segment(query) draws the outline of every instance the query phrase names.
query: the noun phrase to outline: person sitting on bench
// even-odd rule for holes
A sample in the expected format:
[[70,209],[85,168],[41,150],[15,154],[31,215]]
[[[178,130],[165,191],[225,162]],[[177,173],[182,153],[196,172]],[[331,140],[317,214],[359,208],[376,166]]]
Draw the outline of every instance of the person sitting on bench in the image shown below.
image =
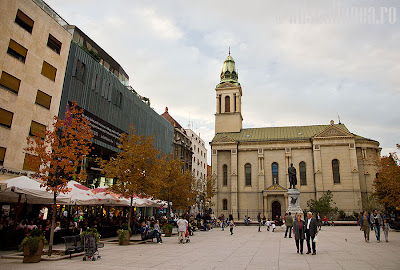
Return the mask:
[[161,244],[160,239],[160,235],[158,231],[156,230],[150,230],[143,220],[140,231],[141,232],[142,240],[151,239],[153,239],[155,237],[157,239],[157,243]]

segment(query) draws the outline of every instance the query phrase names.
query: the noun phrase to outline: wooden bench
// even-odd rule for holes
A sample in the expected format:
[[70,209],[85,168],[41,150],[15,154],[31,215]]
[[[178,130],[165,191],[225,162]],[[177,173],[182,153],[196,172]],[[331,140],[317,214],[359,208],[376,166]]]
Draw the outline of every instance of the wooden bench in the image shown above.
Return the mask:
[[68,253],[70,256],[70,260],[72,257],[72,253],[82,252],[84,249],[84,247],[80,240],[81,240],[80,235],[75,235],[73,236],[65,236],[63,237],[65,244],[65,252],[66,256]]

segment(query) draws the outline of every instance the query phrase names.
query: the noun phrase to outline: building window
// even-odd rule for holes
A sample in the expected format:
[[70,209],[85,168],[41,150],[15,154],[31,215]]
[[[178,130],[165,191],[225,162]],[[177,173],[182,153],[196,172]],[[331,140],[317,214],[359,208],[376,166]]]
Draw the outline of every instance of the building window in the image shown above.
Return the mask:
[[[78,59],[77,62],[75,73],[75,78],[80,81],[83,82],[84,82],[85,77],[86,65]],[[105,95],[106,98],[108,95],[108,89]],[[109,89],[110,85],[110,83],[108,86]]]
[[278,163],[274,162],[273,164],[272,162],[272,176],[273,184],[279,184],[279,168]]
[[53,81],[55,81],[57,69],[45,61],[43,61],[43,64],[41,74],[48,78],[49,79]]
[[38,168],[38,166],[35,166],[29,162],[29,159],[32,159],[32,156],[34,155],[28,154],[26,152],[23,165],[23,170],[32,171],[36,171]]
[[248,162],[246,165],[245,163],[245,185],[247,186],[251,186],[252,182],[251,184],[252,181],[251,180],[251,166]]
[[12,91],[13,92],[18,94],[19,89],[21,81],[13,76],[3,71],[0,80],[0,85],[1,85],[7,89]]
[[230,98],[229,96],[225,96],[225,112],[230,112]]
[[306,172],[306,163],[302,161],[302,162],[299,163],[300,177],[300,185],[307,185]]
[[9,46],[7,52],[10,55],[22,62],[25,63],[25,61],[27,53],[27,49],[16,42],[14,40],[10,39]]
[[19,25],[24,29],[30,33],[32,33],[33,25],[34,25],[34,21],[30,18],[24,13],[20,10],[18,10],[16,15],[15,22]]
[[122,96],[123,98],[122,92],[118,92],[117,90],[116,94],[117,92],[117,96],[116,105],[117,107],[121,108],[122,102]]
[[38,89],[35,103],[41,106],[42,106],[47,109],[50,109],[51,101],[52,97],[49,95],[39,90]]
[[11,128],[13,116],[13,113],[8,111],[1,108],[0,109],[0,125],[3,126],[10,128]]
[[47,46],[58,54],[60,54],[61,49],[62,45],[62,43],[53,36],[50,33],[49,35],[47,45]]
[[228,210],[228,203],[227,199],[224,199],[222,200],[223,210]]
[[227,186],[228,181],[228,177],[227,166],[225,163],[223,166],[223,186]]
[[0,148],[0,166],[3,166],[5,157],[6,149],[7,148],[1,147]]
[[45,136],[46,126],[41,124],[34,121],[31,121],[31,125],[29,135],[32,136],[37,136],[43,139],[45,138]]
[[339,161],[337,159],[333,159],[335,160],[332,160],[332,164],[333,178],[335,184],[339,184],[340,182],[340,176]]

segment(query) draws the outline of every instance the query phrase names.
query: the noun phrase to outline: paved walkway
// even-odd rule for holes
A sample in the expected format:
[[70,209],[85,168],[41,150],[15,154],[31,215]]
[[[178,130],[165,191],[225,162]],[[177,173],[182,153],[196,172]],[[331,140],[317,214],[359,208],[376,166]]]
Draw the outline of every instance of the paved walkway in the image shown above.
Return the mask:
[[124,246],[108,243],[100,251],[102,259],[94,262],[90,261],[83,262],[81,257],[53,262],[43,261],[37,264],[24,264],[20,261],[11,259],[0,259],[0,269],[77,269],[168,269],[222,269],[226,270],[239,269],[289,269],[293,270],[312,269],[358,269],[362,270],[375,269],[400,269],[399,253],[400,249],[400,232],[389,232],[389,242],[376,243],[374,232],[371,232],[371,243],[364,243],[362,232],[356,227],[323,227],[320,233],[316,256],[297,254],[294,239],[283,238],[284,233],[282,230],[274,232],[257,232],[257,227],[247,227],[239,226],[234,228],[234,235],[230,235],[228,230],[214,229],[208,232],[196,232],[190,243],[182,245],[177,243],[177,237],[164,238],[164,244],[160,245],[152,243]]

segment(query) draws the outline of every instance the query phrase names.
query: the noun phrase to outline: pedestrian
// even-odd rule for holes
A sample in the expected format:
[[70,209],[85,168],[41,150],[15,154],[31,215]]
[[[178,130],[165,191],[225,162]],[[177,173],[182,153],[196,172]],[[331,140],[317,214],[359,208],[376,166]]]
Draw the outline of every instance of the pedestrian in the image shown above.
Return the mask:
[[266,219],[265,214],[262,219],[263,225],[265,225],[266,221]]
[[233,215],[231,214],[229,214],[229,221],[233,221]]
[[185,234],[188,226],[188,223],[186,219],[183,219],[182,215],[179,220],[178,218],[177,224],[178,226],[178,243],[184,243]]
[[364,233],[364,236],[365,242],[369,243],[370,225],[370,221],[368,213],[365,210],[364,212],[360,219],[360,231],[361,229]]
[[374,214],[370,216],[370,223],[373,225],[376,237],[378,244],[380,241],[380,227],[383,226],[383,223],[381,215],[378,213],[376,209],[375,209],[373,213]]
[[234,222],[232,219],[229,224],[230,230],[231,235],[233,235],[233,229],[235,225],[234,226]]
[[300,250],[301,255],[302,253],[303,255],[303,246],[305,235],[305,224],[303,220],[301,220],[301,214],[299,213],[297,213],[297,217],[293,224],[293,232],[296,244],[298,254]]
[[157,231],[157,232],[159,236],[159,242],[162,243],[161,233],[161,229],[159,224],[159,220],[157,219],[155,222],[154,226],[154,230]]
[[291,212],[289,212],[285,219],[286,229],[285,235],[284,238],[288,237],[287,236],[288,230],[289,232],[289,238],[293,238],[291,236],[293,225],[293,217],[291,216]]
[[[318,233],[317,223],[315,218],[312,217],[312,213],[308,211],[307,215],[307,219],[305,220],[306,232],[306,238],[307,246],[308,250],[306,254],[310,254],[311,252],[311,245],[312,247],[312,251],[313,251],[312,255],[316,255],[316,244],[314,240]],[[310,242],[311,240],[311,244]]]
[[317,225],[319,229],[320,232],[321,229],[322,219],[321,218],[320,213],[319,213],[316,215]]
[[262,214],[258,213],[257,218],[259,225],[258,232],[261,232],[261,226],[262,224],[261,215]]
[[388,242],[388,233],[390,229],[389,223],[390,221],[390,217],[387,215],[385,215],[383,219],[383,230],[386,242]]

